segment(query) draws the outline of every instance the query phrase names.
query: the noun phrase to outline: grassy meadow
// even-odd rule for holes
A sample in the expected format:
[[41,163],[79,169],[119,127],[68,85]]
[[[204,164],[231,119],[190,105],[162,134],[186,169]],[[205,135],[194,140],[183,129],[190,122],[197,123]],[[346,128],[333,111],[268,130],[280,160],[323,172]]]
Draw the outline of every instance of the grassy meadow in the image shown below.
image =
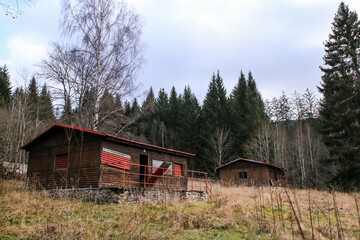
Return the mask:
[[145,202],[141,204],[101,205],[94,203],[50,198],[40,192],[25,190],[25,182],[18,180],[0,180],[0,239],[321,239],[360,239],[360,219],[359,214],[360,194],[354,194],[308,190],[295,190],[284,188],[225,187],[213,183],[211,198],[209,202],[171,202],[157,203]]

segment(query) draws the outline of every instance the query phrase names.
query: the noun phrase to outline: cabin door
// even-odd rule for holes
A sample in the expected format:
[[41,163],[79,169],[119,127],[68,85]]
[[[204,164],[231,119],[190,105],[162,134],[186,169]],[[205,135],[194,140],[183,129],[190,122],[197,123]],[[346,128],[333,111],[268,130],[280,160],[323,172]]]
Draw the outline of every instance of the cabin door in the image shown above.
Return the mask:
[[146,181],[148,172],[148,156],[146,155],[140,155],[140,169],[139,182],[144,183]]

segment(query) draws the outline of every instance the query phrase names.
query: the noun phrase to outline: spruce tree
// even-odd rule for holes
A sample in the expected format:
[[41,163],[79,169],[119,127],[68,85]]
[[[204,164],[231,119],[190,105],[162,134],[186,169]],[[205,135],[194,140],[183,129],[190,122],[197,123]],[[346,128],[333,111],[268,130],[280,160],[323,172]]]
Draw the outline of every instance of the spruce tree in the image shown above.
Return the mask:
[[47,88],[46,84],[44,84],[41,91],[39,98],[39,119],[40,121],[51,122],[55,120],[55,118],[53,108],[50,91],[47,90]]
[[150,89],[147,95],[145,102],[143,104],[142,109],[147,111],[147,114],[150,115],[154,113],[155,109],[155,98],[154,94],[153,89],[151,86]]
[[168,145],[167,140],[168,142],[167,135],[166,137],[167,133],[168,114],[169,102],[168,95],[162,87],[159,92],[155,104],[155,113],[154,126],[152,131],[154,136],[153,138],[154,140],[153,144],[165,147],[169,146]]
[[331,158],[327,159],[338,168],[334,181],[346,189],[356,188],[359,189],[360,185],[360,157],[359,153],[360,143],[360,127],[359,123],[360,115],[360,71],[359,67],[360,57],[360,32],[358,16],[356,12],[350,11],[349,7],[342,2],[339,7],[332,24],[332,32],[325,44],[325,48],[324,65],[321,69],[323,73],[321,86],[318,88],[324,96],[321,103],[320,116],[321,117],[323,138],[325,143],[329,148]]
[[272,111],[275,123],[276,124],[283,122],[283,123],[287,123],[291,120],[292,116],[291,108],[289,99],[286,95],[284,91],[282,91],[282,94],[278,99],[274,97],[271,103],[272,107]]
[[140,119],[139,118],[140,131],[142,135],[146,138],[148,142],[153,143],[153,136],[152,132],[153,126],[153,122],[155,115],[155,98],[154,93],[152,87],[151,87],[147,95],[146,99],[142,105],[142,111],[144,112]]
[[199,152],[199,156],[197,160],[194,164],[196,168],[212,172],[213,170],[214,163],[210,162],[211,160],[206,156],[210,146],[209,141],[215,133],[219,130],[229,130],[231,117],[230,113],[229,102],[224,85],[223,80],[218,70],[217,75],[213,74],[207,93],[205,97],[202,109],[200,115],[200,143],[203,147]]
[[250,134],[247,121],[247,116],[249,112],[249,104],[247,104],[247,82],[244,74],[241,71],[237,84],[234,88],[230,96],[230,102],[232,119],[231,126],[233,137],[233,150],[234,154],[238,157],[246,157],[244,146],[246,141],[250,138]]
[[258,91],[256,83],[253,77],[251,72],[249,72],[248,76],[247,91],[247,95],[246,97],[248,105],[249,112],[248,117],[250,118],[248,122],[251,124],[250,129],[251,127],[251,132],[254,132],[263,122],[268,120],[268,118],[265,112],[265,105],[261,96],[260,92]]
[[155,109],[158,120],[158,121],[167,122],[167,115],[169,102],[168,95],[162,87],[159,92],[156,100],[156,104]]
[[131,130],[131,133],[137,136],[141,135],[140,134],[140,128],[139,121],[137,121],[137,119],[140,115],[141,109],[138,103],[137,98],[134,98],[133,102],[132,103],[130,111],[130,115],[133,120],[133,122],[130,126]]
[[170,93],[168,109],[167,116],[167,126],[169,141],[169,147],[177,149],[178,147],[178,137],[179,113],[180,101],[174,86],[173,86]]
[[199,127],[198,122],[200,111],[200,107],[197,99],[195,95],[191,91],[190,86],[186,86],[183,93],[180,97],[180,110],[178,118],[179,118],[178,123],[178,148],[184,151],[194,153],[198,152],[199,148],[198,146],[199,142],[198,135],[199,137]]
[[28,108],[29,116],[30,116],[32,120],[38,120],[39,118],[38,113],[39,115],[39,97],[37,83],[37,82],[34,76],[31,80],[27,90],[28,100],[27,105],[28,103]]
[[245,149],[246,144],[251,140],[255,133],[260,127],[267,119],[264,103],[260,94],[257,88],[256,83],[253,77],[251,72],[248,73],[248,78],[246,79],[244,74],[241,72],[237,85],[234,88],[231,94],[230,98],[232,119],[232,123],[231,125],[232,129],[233,141],[233,145],[232,149],[236,157],[248,157]]
[[120,105],[115,105],[115,103],[114,96],[110,93],[108,89],[105,89],[104,93],[100,101],[99,118],[99,125],[98,129],[105,132],[110,133],[116,133],[118,122],[116,118],[117,115],[114,113],[118,113],[121,112],[122,108],[118,106],[122,106]]
[[230,117],[230,112],[229,103],[228,99],[226,95],[226,90],[224,86],[223,80],[220,75],[219,70],[216,75],[213,74],[207,93],[204,100],[203,107],[201,113],[202,123],[203,127],[202,127],[204,135],[211,134],[215,132],[216,128],[220,127],[223,128],[229,128],[230,122],[229,115]]
[[124,114],[126,117],[130,117],[131,115],[131,106],[130,102],[126,100],[124,104]]
[[10,77],[6,65],[3,66],[5,67],[0,67],[0,107],[5,107],[10,103],[11,95],[11,90]]

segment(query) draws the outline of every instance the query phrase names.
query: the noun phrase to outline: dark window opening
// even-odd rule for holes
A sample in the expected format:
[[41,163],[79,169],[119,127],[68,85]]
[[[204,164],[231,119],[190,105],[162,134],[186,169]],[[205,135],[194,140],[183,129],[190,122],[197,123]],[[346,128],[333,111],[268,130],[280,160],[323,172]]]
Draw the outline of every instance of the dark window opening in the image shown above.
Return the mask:
[[247,172],[239,172],[239,178],[242,179],[247,179]]
[[142,155],[141,153],[140,158],[140,171],[139,180],[140,182],[144,182],[146,181],[146,177],[145,176],[147,175],[148,157],[147,155]]
[[65,170],[67,169],[68,161],[68,156],[67,154],[63,154],[61,155],[56,155],[55,160],[55,170]]

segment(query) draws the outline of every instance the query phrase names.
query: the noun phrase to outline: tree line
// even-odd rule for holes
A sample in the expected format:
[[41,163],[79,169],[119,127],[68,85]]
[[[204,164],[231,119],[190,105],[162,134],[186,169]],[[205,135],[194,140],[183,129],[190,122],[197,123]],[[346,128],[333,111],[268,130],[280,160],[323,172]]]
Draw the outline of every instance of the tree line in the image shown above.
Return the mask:
[[[321,177],[318,176],[321,171],[319,161],[327,152],[320,139],[318,128],[318,101],[313,93],[307,89],[303,95],[296,93],[289,99],[285,94],[270,101],[263,101],[251,72],[246,75],[241,72],[237,83],[228,95],[224,85],[224,81],[219,71],[211,76],[206,95],[202,105],[192,91],[190,86],[186,86],[183,91],[178,93],[174,86],[168,94],[162,87],[156,95],[151,87],[144,101],[140,103],[137,98],[123,102],[119,95],[112,96],[106,89],[100,101],[99,117],[110,115],[98,125],[97,130],[106,132],[111,134],[168,148],[176,149],[197,154],[190,164],[191,169],[209,172],[213,176],[215,168],[238,157],[249,158],[274,164],[286,169],[291,180],[302,184],[319,185]],[[91,128],[91,116],[94,114],[85,102],[83,106],[88,111],[82,112],[77,108],[66,109],[66,105],[62,105],[63,110],[53,106],[53,101],[47,85],[43,85],[40,90],[35,77],[31,78],[28,86],[11,91],[11,87],[8,73],[4,65],[7,94],[2,94],[2,111],[7,118],[2,118],[2,142],[1,157],[11,162],[26,163],[25,154],[17,148],[57,121],[68,124]],[[301,147],[300,151],[293,151]]]

